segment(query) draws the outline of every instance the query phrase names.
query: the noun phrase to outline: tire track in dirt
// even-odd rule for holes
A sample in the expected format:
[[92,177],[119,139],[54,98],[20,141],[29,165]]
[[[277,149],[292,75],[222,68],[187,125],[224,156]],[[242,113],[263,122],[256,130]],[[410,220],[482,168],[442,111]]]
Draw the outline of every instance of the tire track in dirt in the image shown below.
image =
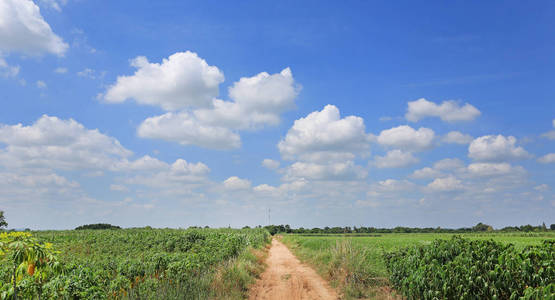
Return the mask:
[[250,292],[249,300],[278,300],[285,299],[298,300],[313,299],[334,300],[339,299],[337,293],[331,288],[327,282],[323,279],[310,267],[301,263],[284,244],[274,238],[266,261],[267,267],[261,277],[251,289]]

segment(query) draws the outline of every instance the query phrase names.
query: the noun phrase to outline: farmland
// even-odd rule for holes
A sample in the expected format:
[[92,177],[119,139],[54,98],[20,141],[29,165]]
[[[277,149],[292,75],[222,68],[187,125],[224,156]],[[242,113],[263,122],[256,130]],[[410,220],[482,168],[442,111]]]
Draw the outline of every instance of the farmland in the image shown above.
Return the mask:
[[125,229],[121,230],[96,230],[44,231],[32,233],[1,233],[2,259],[0,267],[0,298],[10,300],[13,296],[12,273],[16,273],[18,299],[121,299],[169,299],[244,298],[248,286],[262,270],[263,252],[258,250],[269,242],[269,233],[263,229],[186,229]]
[[[287,253],[286,247],[274,240],[269,253],[278,263],[266,259],[271,235],[266,228],[246,229],[153,229],[149,228],[125,229],[97,224],[97,229],[0,233],[0,299],[14,299],[14,273],[18,299],[241,299],[269,293],[280,283],[285,291],[297,286],[299,295],[315,291],[314,287],[320,286],[320,292],[339,295],[343,299],[389,299],[393,298],[422,299],[518,299],[523,295],[529,299],[550,299],[554,294],[555,262],[555,232],[550,230],[538,232],[426,233],[320,234],[278,234],[277,239],[281,240],[298,258],[314,268],[335,290],[315,274],[309,283],[305,276],[311,271],[293,263],[296,259],[291,253],[289,258],[279,258],[275,252]],[[284,265],[296,267],[285,270]],[[264,276],[265,269],[271,273]],[[273,297],[259,299],[278,299]]]
[[[419,249],[418,247],[431,248],[436,244],[435,240],[440,240],[450,244],[454,234],[380,234],[368,236],[336,235],[284,235],[283,240],[299,258],[311,264],[348,298],[386,298],[392,293],[389,287],[394,286],[398,291],[393,293],[402,293],[406,296],[407,292],[403,293],[401,281],[391,280],[392,273],[401,277],[398,268],[392,271],[392,267],[399,268],[403,265],[405,277],[418,270],[416,266],[404,262],[407,257],[413,261],[421,259],[426,256],[426,251],[408,251],[412,256],[399,254],[401,249]],[[479,241],[492,249],[502,249],[503,245],[514,244],[514,251],[506,255],[517,256],[529,246],[541,247],[545,240],[554,240],[555,236],[552,232],[538,233],[470,233],[461,235],[465,240]],[[546,268],[551,268],[549,272],[553,272],[553,243],[548,246],[543,246],[543,254],[549,256],[540,263],[548,262]],[[397,253],[396,259],[391,259],[388,266],[384,254]],[[553,282],[553,273],[543,273],[547,280]],[[411,298],[427,298],[423,296],[414,296]],[[491,240],[495,241],[493,245],[487,244]],[[455,281],[454,277],[447,281]],[[537,274],[536,269],[531,273]],[[413,276],[412,281],[417,281]]]

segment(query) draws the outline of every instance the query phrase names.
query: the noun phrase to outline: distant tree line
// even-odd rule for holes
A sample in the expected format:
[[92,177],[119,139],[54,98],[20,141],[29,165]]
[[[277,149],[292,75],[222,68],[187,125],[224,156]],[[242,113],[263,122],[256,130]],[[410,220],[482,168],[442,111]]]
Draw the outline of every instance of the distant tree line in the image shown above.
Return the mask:
[[103,223],[99,223],[95,224],[89,224],[80,226],[75,228],[75,230],[97,229],[121,229],[121,227],[109,224]]
[[551,224],[550,228],[548,229],[545,224],[537,226],[528,225],[518,226],[509,226],[498,230],[494,230],[492,226],[483,223],[479,223],[472,227],[465,227],[456,229],[436,227],[437,228],[427,227],[425,228],[409,227],[381,228],[371,227],[352,227],[348,226],[344,227],[304,228],[291,228],[290,225],[271,225],[263,227],[266,229],[273,235],[277,233],[317,234],[342,234],[346,233],[355,234],[398,233],[460,233],[497,231],[510,232],[539,232],[551,230],[555,230],[555,224]]

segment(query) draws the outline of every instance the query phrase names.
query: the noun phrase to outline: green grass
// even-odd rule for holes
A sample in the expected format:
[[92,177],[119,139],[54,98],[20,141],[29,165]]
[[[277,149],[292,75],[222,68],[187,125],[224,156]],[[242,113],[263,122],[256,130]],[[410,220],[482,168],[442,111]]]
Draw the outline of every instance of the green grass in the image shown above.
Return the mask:
[[484,240],[492,239],[502,243],[513,243],[517,249],[521,249],[528,245],[540,245],[545,239],[555,239],[555,232],[535,233],[499,233],[438,234],[440,233],[379,234],[370,236],[335,235],[307,236],[290,234],[283,236],[283,240],[300,259],[311,264],[327,279],[342,292],[347,299],[358,298],[386,298],[388,273],[383,258],[383,253],[409,246],[430,244],[434,239],[449,239],[454,235],[460,235],[467,239]]

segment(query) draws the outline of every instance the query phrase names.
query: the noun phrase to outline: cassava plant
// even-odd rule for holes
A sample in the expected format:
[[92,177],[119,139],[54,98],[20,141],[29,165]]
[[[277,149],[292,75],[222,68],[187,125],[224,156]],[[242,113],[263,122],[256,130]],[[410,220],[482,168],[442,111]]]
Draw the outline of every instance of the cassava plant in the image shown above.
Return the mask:
[[38,289],[37,294],[39,299],[41,299],[42,287],[47,280],[54,275],[62,272],[61,266],[54,256],[58,253],[52,248],[52,244],[48,243],[39,243],[30,233],[24,232],[12,232],[8,233],[0,233],[0,260],[7,261],[11,268],[11,279],[12,287],[7,293],[2,295],[2,298],[9,298],[11,295],[12,299],[18,299],[18,283],[25,279],[29,279]]

